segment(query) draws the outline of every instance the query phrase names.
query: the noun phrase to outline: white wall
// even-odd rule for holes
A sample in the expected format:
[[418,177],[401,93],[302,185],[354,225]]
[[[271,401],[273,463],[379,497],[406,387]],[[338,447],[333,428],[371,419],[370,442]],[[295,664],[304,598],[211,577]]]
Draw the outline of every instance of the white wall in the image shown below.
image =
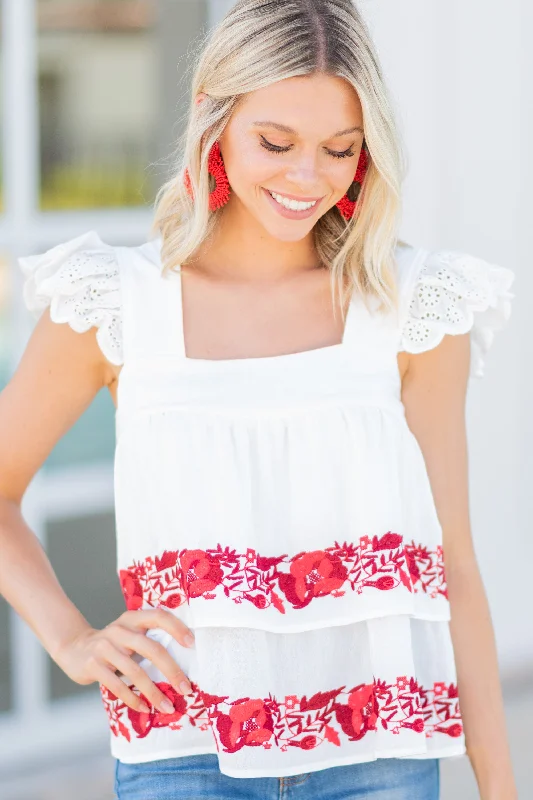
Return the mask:
[[209,0],[209,8],[208,21],[210,25],[217,23],[234,4],[234,0]]
[[529,420],[533,382],[525,367],[530,364],[533,345],[527,300],[532,289],[530,233],[533,204],[530,191],[533,168],[531,152],[533,61],[527,35],[533,33],[533,9],[518,0],[508,0],[504,7],[496,0],[448,0],[447,4],[434,0],[363,0],[360,4],[372,28],[390,87],[398,108],[411,166],[405,189],[404,238],[427,247],[460,249],[516,271],[512,317],[503,331],[498,332],[487,360],[485,378],[471,381],[468,402],[471,517],[475,545],[493,617],[502,670],[507,674],[523,671],[533,660],[533,635],[531,590],[533,493],[531,489],[533,426]]

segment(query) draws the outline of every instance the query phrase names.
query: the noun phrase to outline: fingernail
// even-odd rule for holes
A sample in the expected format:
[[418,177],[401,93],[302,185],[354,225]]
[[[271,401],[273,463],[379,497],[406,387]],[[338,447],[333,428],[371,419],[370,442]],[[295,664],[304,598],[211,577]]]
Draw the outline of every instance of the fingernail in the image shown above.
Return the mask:
[[173,705],[168,699],[164,699],[161,703],[160,706],[162,710],[166,713],[174,713],[175,710]]
[[180,691],[184,694],[188,694],[191,690],[191,686],[189,682],[184,680],[179,685]]
[[149,713],[150,711],[149,707],[146,704],[142,703],[141,703],[139,707],[140,711],[141,711],[145,713]]
[[189,633],[187,633],[184,637],[184,641],[187,646],[189,647],[193,647],[195,643],[195,640],[193,635]]

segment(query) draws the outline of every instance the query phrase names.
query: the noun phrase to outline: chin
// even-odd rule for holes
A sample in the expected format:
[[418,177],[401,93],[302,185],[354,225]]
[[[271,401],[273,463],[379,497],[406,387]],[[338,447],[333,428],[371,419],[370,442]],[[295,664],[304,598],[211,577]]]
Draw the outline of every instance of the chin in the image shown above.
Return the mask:
[[274,238],[284,242],[296,242],[300,241],[308,236],[314,225],[310,225],[307,230],[302,231],[301,228],[298,232],[294,231],[271,228],[273,229],[265,228],[266,231]]

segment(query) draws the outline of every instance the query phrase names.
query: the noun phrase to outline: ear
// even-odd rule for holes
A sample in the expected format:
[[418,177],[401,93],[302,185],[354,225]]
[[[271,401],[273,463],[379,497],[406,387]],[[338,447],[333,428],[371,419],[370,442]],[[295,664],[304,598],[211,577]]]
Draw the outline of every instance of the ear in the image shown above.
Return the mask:
[[207,94],[203,92],[201,92],[196,95],[195,100],[196,105],[199,105],[207,96]]

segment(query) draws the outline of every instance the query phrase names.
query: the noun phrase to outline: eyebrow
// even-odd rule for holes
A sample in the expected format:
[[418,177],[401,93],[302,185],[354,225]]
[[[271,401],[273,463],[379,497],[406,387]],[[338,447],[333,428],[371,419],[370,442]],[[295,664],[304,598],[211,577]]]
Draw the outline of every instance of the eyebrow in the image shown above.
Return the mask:
[[[251,124],[260,127],[271,127],[283,132],[297,135],[297,131],[285,125],[272,121],[256,121]],[[357,131],[364,134],[364,130],[359,126],[354,126],[334,133],[330,138],[334,138],[352,133]]]

